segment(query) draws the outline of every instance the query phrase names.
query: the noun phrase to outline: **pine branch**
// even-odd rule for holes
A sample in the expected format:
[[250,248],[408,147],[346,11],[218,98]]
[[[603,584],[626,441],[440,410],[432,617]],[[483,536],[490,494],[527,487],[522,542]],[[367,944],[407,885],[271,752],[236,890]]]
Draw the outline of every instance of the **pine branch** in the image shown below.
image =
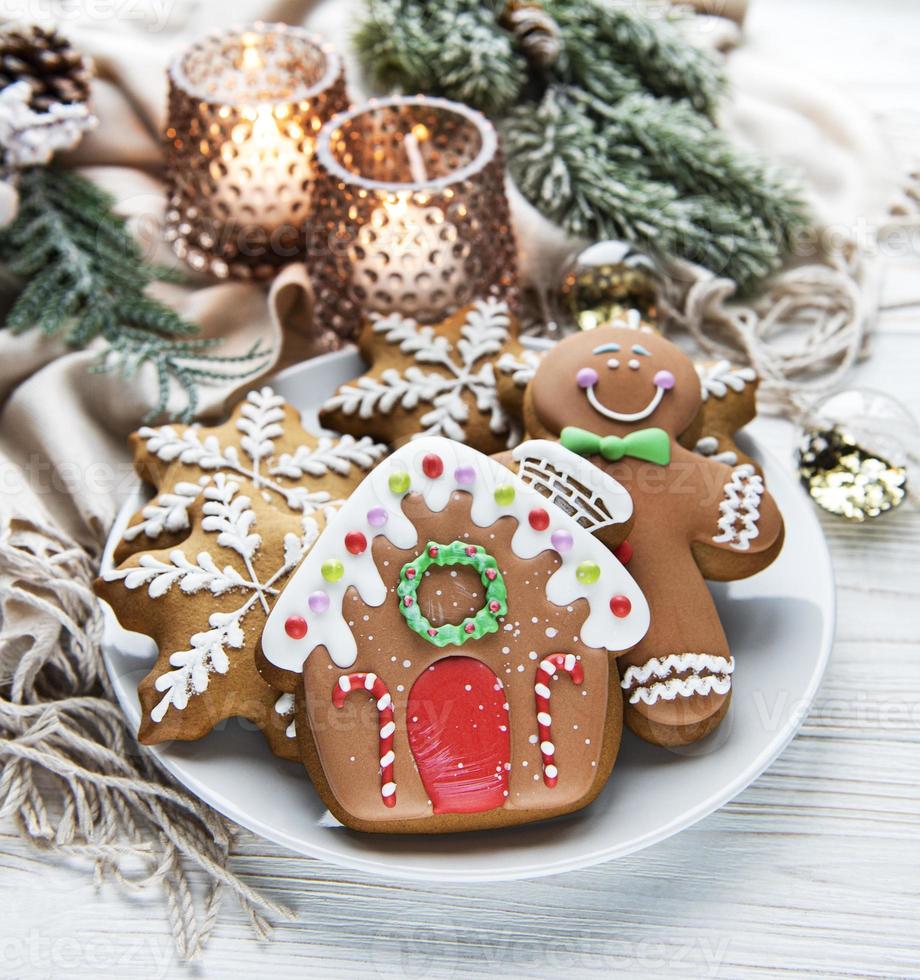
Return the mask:
[[[648,13],[586,0],[549,0],[544,6],[562,28],[564,57],[559,72],[559,80],[579,86],[601,99],[613,101],[633,91],[645,90],[654,95],[687,102],[697,110],[711,117],[725,90],[725,80],[721,69],[711,56],[688,43],[673,24],[664,19],[653,19]],[[636,80],[626,92],[618,78]]]
[[575,95],[601,123],[608,154],[621,160],[625,153],[634,160],[637,147],[649,177],[670,182],[682,193],[711,195],[740,213],[759,219],[785,250],[791,248],[796,234],[807,225],[806,207],[797,190],[782,173],[734,147],[718,129],[684,104],[636,93],[613,107],[597,99]]
[[504,112],[519,98],[527,81],[527,61],[515,48],[511,36],[498,29],[496,15],[487,4],[465,0],[435,4],[397,0],[369,0],[367,17],[354,36],[354,44],[375,85],[385,90],[397,88],[410,93],[421,92],[443,96],[472,105],[490,115]]
[[49,168],[35,168],[24,172],[20,182],[20,211],[14,223],[0,233],[0,259],[8,271],[27,280],[4,324],[16,334],[37,328],[48,335],[62,334],[70,347],[83,348],[97,342],[101,349],[96,371],[119,370],[128,379],[144,365],[150,365],[157,375],[159,399],[149,418],[165,414],[172,388],[177,385],[187,399],[181,418],[189,421],[197,409],[200,385],[239,380],[265,369],[271,352],[257,344],[244,355],[227,357],[211,353],[218,340],[194,338],[199,328],[144,292],[147,286],[163,277],[161,269],[146,262],[122,219],[112,212],[113,199],[92,183],[71,172]]
[[658,256],[683,258],[732,277],[743,291],[778,269],[781,259],[779,245],[759,217],[735,209],[731,204],[705,193],[685,193],[672,182],[655,178],[650,172],[642,147],[620,142],[614,153],[605,133],[598,131],[595,119],[568,90],[550,88],[537,108],[521,107],[510,114],[503,128],[509,167],[522,192],[546,214],[573,235],[595,239],[616,238],[628,240]]

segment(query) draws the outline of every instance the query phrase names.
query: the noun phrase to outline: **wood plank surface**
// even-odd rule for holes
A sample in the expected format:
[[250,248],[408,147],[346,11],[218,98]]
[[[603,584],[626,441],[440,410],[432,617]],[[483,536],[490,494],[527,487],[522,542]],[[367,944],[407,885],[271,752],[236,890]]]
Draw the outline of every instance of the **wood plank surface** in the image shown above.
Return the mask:
[[[825,683],[801,732],[780,759],[734,802],[680,835],[617,863],[537,881],[491,885],[412,885],[341,870],[292,854],[243,832],[233,866],[250,884],[298,912],[298,921],[279,926],[271,943],[256,943],[237,909],[224,907],[204,962],[192,967],[177,964],[158,896],[126,896],[110,884],[96,890],[85,870],[31,850],[7,827],[0,827],[0,976],[196,977],[379,976],[412,977],[600,975],[766,977],[808,972],[823,977],[920,975],[920,515],[907,509],[864,529],[822,515],[838,582],[839,632]],[[920,153],[920,8],[911,0],[754,0],[748,24],[752,45],[835,82],[872,110],[899,154]],[[920,418],[920,260],[915,243],[888,266],[874,358],[860,366],[853,379],[896,395]],[[792,427],[778,422],[769,427],[770,446],[791,464]]]

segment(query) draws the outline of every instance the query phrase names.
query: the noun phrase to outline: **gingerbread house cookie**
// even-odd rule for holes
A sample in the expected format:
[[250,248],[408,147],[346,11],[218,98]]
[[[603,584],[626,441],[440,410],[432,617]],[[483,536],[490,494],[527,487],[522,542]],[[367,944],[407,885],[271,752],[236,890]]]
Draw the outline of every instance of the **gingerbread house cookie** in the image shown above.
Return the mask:
[[374,469],[328,525],[279,596],[263,630],[258,663],[271,684],[296,694],[301,754],[314,784],[334,816],[352,828],[380,832],[441,832],[517,824],[569,812],[588,804],[603,787],[618,752],[623,704],[612,654],[632,648],[649,628],[648,605],[634,580],[591,530],[630,519],[633,505],[621,486],[560,446],[548,443],[519,446],[520,474],[467,446],[442,438],[427,438],[406,445]]

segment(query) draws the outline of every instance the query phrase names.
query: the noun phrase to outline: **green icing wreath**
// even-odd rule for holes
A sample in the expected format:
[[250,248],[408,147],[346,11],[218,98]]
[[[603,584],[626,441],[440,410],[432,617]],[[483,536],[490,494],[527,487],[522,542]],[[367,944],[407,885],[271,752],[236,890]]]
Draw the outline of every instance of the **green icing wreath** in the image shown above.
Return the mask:
[[[495,559],[481,547],[455,541],[447,546],[431,541],[416,559],[403,566],[396,591],[399,601],[400,611],[410,628],[427,641],[440,648],[449,644],[459,646],[471,639],[477,639],[498,631],[498,618],[507,613],[507,590]],[[441,566],[466,565],[474,568],[479,574],[485,590],[484,606],[472,617],[468,617],[458,624],[446,624],[435,628],[420,610],[417,598],[418,587],[424,574],[432,565]]]

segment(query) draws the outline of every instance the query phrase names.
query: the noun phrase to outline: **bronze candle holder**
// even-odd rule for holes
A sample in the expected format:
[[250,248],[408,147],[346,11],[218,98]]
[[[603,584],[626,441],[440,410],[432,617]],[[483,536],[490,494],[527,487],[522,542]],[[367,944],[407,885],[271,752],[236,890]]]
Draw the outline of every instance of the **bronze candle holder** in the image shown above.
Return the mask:
[[256,24],[213,34],[198,41],[170,66],[168,122],[165,132],[166,166],[169,199],[165,232],[176,253],[194,268],[222,278],[265,279],[304,254],[306,222],[310,213],[316,135],[326,121],[348,106],[342,62],[330,46],[301,29],[281,24]]
[[504,171],[496,131],[483,115],[463,105],[436,98],[418,96],[376,101],[340,114],[323,127],[317,141],[315,209],[308,237],[307,269],[315,289],[317,325],[343,339],[354,339],[366,315],[399,313],[427,323],[437,322],[476,298],[495,296],[518,308],[516,252],[504,184]]

